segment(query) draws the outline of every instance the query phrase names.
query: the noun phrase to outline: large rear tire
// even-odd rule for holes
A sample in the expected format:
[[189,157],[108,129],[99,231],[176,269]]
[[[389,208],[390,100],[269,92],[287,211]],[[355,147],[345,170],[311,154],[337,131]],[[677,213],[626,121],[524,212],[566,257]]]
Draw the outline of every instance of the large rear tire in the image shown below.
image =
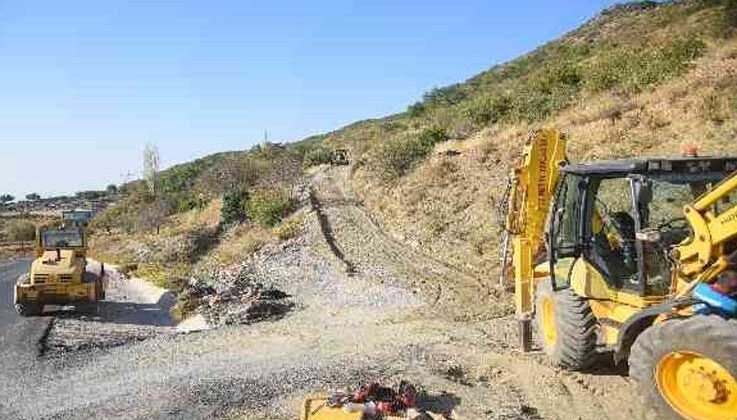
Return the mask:
[[652,326],[643,332],[634,343],[629,357],[630,375],[639,385],[645,406],[652,410],[657,419],[687,419],[732,420],[737,419],[737,336],[737,320],[726,320],[717,316],[694,316],[690,318],[672,320]]
[[554,292],[550,280],[543,280],[536,289],[536,311],[535,315],[539,340],[543,346],[544,350],[554,363],[569,370],[584,370],[590,368],[597,359],[596,346],[597,338],[596,329],[597,323],[587,300],[577,295],[570,288]]

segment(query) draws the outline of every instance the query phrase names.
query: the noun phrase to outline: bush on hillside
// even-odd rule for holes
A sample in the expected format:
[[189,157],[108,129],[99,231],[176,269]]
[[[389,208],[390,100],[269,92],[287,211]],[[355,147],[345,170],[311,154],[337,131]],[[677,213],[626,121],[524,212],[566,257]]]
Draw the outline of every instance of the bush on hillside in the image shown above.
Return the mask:
[[444,129],[436,128],[427,128],[417,133],[410,133],[402,135],[385,143],[382,148],[380,157],[380,161],[384,174],[389,177],[398,177],[404,175],[413,167],[415,163],[426,157],[433,149],[436,144],[448,140],[448,135]]
[[463,114],[479,127],[500,122],[533,121],[543,119],[567,106],[578,93],[583,82],[583,72],[574,60],[589,53],[587,48],[561,47],[559,52],[561,56],[560,61],[553,64],[544,65],[531,58],[521,60],[517,65],[503,68],[505,72],[513,71],[525,75],[514,83],[507,83],[505,89],[501,89],[479,96],[467,102],[463,108]]
[[272,227],[276,225],[292,212],[296,206],[296,199],[285,189],[276,188],[272,189],[265,189],[259,190],[252,194],[246,205],[248,217],[263,226],[268,227]]
[[434,89],[428,92],[423,95],[423,101],[426,106],[434,107],[437,106],[448,106],[458,104],[467,98],[467,94],[460,83],[448,86]]
[[184,213],[193,210],[198,210],[200,211],[204,209],[209,205],[211,201],[205,194],[197,192],[181,192],[183,193],[171,194],[169,199],[172,204],[172,209],[174,213]]
[[316,148],[322,147],[326,135],[322,134],[309,137],[297,142],[289,144],[289,147],[295,154],[303,158],[312,150]]
[[561,86],[553,90],[547,91],[530,87],[526,87],[518,91],[512,102],[511,112],[508,118],[512,121],[538,121],[546,118],[556,113],[570,104],[577,94],[578,90],[575,86]]
[[476,98],[467,105],[464,111],[465,115],[475,124],[481,126],[496,123],[507,117],[511,108],[511,101],[509,97],[503,94],[488,94]]
[[6,234],[7,239],[11,241],[32,241],[35,239],[36,229],[36,225],[28,221],[22,220],[15,220],[9,222],[5,228]]
[[259,178],[264,173],[268,171],[268,167],[267,163],[255,158],[250,155],[237,155],[227,156],[220,160],[217,164],[210,167],[203,171],[193,183],[195,190],[206,196],[216,196],[238,192],[250,188]]
[[100,231],[103,231],[109,234],[116,230],[120,230],[128,233],[132,231],[134,224],[129,214],[125,210],[125,205],[122,203],[108,208],[94,218],[90,226],[90,231],[96,233]]
[[426,110],[426,105],[422,102],[415,102],[415,103],[409,106],[408,107],[407,111],[408,115],[412,118],[417,118],[423,115]]
[[163,225],[168,216],[172,215],[173,209],[172,202],[165,196],[161,196],[159,197],[153,198],[151,202],[147,203],[139,210],[137,220],[136,228],[140,231],[154,231],[159,235],[161,226]]
[[304,161],[304,165],[308,167],[313,166],[324,164],[329,164],[331,161],[331,154],[330,150],[326,148],[321,146],[322,147],[317,147],[309,151],[305,154]]
[[248,200],[248,194],[242,190],[237,192],[231,192],[223,195],[223,203],[221,211],[221,225],[231,225],[243,222],[247,218],[245,207]]
[[156,241],[155,250],[150,260],[166,266],[179,263],[188,264],[193,264],[198,260],[217,244],[218,240],[218,229],[201,226],[197,226],[185,232],[173,236],[162,238]]
[[650,85],[663,81],[680,74],[687,69],[691,62],[702,55],[705,49],[705,45],[703,41],[697,38],[678,39],[668,45],[653,49],[635,49],[627,48],[613,49],[603,53],[596,62],[588,67],[585,82],[588,88],[594,91],[600,91],[618,87],[631,91],[637,92]]
[[274,227],[273,231],[280,240],[287,240],[293,238],[297,236],[302,232],[304,223],[304,217],[299,214],[296,214],[285,219],[280,223]]
[[737,27],[737,0],[725,0],[725,9],[727,22],[729,27],[733,28]]

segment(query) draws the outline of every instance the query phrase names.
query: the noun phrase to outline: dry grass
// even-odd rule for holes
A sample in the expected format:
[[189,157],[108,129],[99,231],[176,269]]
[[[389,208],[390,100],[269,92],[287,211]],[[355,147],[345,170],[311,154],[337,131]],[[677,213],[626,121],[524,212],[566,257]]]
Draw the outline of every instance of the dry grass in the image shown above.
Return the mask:
[[303,231],[305,218],[303,213],[295,213],[295,214],[287,218],[272,229],[273,234],[281,240],[287,240],[300,235]]
[[218,246],[213,249],[208,255],[203,258],[203,263],[208,264],[230,265],[246,258],[251,254],[257,251],[268,243],[275,241],[275,236],[271,230],[256,224],[243,224],[234,228],[223,237]]

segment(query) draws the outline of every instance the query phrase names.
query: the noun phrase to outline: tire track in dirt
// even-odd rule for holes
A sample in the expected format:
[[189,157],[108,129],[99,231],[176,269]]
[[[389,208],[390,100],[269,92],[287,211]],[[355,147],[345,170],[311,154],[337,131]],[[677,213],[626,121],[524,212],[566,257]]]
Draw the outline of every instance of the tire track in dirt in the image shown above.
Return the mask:
[[[441,316],[461,320],[493,319],[509,313],[512,304],[499,305],[498,302],[511,302],[511,298],[504,291],[496,289],[482,280],[462,272],[391,237],[381,227],[361,205],[350,185],[350,169],[344,167],[322,170],[311,178],[311,199],[319,204],[319,213],[329,247],[331,242],[340,243],[338,258],[343,263],[350,261],[354,270],[360,270],[369,275],[374,274],[383,281],[398,280],[424,297],[426,302]],[[388,276],[381,272],[390,272]]]
[[328,216],[324,210],[322,204],[316,195],[313,187],[310,187],[309,194],[309,199],[312,211],[316,214],[321,231],[324,238],[333,255],[343,264],[345,265],[345,272],[349,275],[355,274],[356,268],[354,264],[346,258],[343,252],[337,242]]

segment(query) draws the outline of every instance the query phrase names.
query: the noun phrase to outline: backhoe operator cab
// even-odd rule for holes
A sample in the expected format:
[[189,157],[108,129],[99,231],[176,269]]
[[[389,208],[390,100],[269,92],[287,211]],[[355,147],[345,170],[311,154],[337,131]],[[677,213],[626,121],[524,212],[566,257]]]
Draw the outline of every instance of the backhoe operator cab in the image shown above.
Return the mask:
[[105,294],[104,275],[104,267],[99,274],[87,271],[87,244],[83,227],[63,227],[58,229],[42,228],[37,231],[35,258],[31,265],[30,273],[20,277],[15,288],[15,308],[19,315],[24,316],[41,315],[44,305],[58,305],[77,304],[85,302],[96,302],[103,299]]
[[[559,364],[575,369],[585,369],[595,362],[597,353],[613,350],[618,361],[627,359],[631,347],[638,335],[667,309],[651,314],[646,309],[664,304],[674,297],[680,286],[673,272],[676,263],[672,254],[675,247],[693,237],[692,228],[684,216],[684,207],[694,201],[737,169],[737,158],[655,158],[633,160],[603,161],[590,164],[569,164],[561,167],[557,188],[553,196],[545,233],[546,248],[541,251],[533,273],[536,280],[534,303],[538,331],[546,351]],[[714,204],[714,214],[737,204],[736,196],[725,196]],[[584,331],[573,341],[559,339],[570,331]],[[563,320],[561,313],[572,313]]]
[[[553,290],[574,287],[581,295],[608,300],[612,291],[617,291],[617,297],[629,297],[634,306],[642,307],[663,301],[671,289],[671,265],[668,260],[671,247],[680,243],[691,235],[691,229],[683,214],[683,208],[737,169],[737,159],[715,158],[659,159],[606,161],[589,164],[575,164],[562,167],[560,180],[547,227],[547,242],[549,273]],[[577,264],[586,264],[590,275],[585,278],[602,281],[581,283],[571,279]],[[728,208],[737,203],[737,195],[732,203],[729,196],[715,205]]]

